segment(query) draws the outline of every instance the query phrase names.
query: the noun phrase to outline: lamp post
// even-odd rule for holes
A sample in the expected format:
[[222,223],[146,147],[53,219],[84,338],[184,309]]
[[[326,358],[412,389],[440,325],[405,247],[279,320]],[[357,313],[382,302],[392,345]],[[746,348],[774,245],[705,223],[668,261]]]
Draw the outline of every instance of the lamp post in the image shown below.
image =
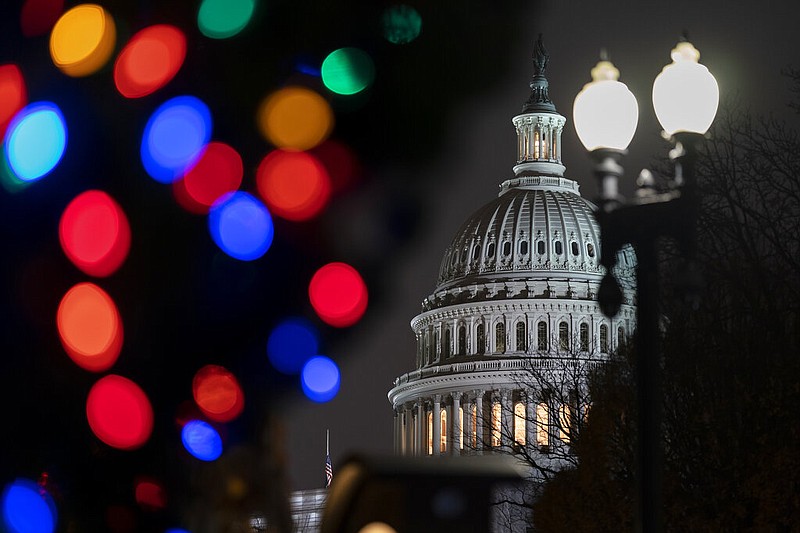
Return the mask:
[[601,262],[607,271],[598,292],[599,305],[606,316],[613,317],[619,311],[623,298],[622,291],[612,273],[619,250],[627,244],[633,245],[637,258],[637,327],[636,331],[638,432],[637,467],[639,495],[635,530],[648,533],[660,533],[662,529],[662,469],[663,455],[661,443],[662,397],[661,391],[657,261],[655,241],[663,236],[675,239],[687,264],[689,278],[693,275],[696,242],[695,233],[699,202],[693,167],[697,151],[716,114],[719,94],[716,81],[704,65],[698,64],[699,52],[684,38],[672,51],[672,60],[654,80],[653,102],[657,118],[674,145],[670,153],[675,172],[664,192],[656,192],[644,170],[641,176],[636,197],[627,201],[619,194],[618,181],[623,173],[621,162],[637,126],[638,108],[635,98],[624,84],[618,81],[619,71],[603,57],[592,71],[593,81],[587,84],[574,100],[573,119],[578,136],[594,160],[600,198],[596,216],[601,232]]

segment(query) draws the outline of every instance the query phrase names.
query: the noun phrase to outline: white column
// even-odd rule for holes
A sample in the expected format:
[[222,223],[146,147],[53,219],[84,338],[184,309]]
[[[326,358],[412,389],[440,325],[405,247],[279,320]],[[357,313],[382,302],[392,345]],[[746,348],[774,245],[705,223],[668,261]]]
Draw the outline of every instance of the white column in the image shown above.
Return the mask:
[[472,454],[472,404],[470,398],[466,395],[464,395],[463,412],[464,412],[463,425],[463,435],[462,440],[464,448],[464,453]]
[[483,455],[484,445],[485,427],[483,411],[483,396],[485,391],[481,390],[477,390],[475,399],[476,407],[476,455]]
[[441,447],[441,396],[437,394],[433,396],[432,423],[433,432],[432,439],[432,447],[433,455],[436,456],[440,455]]
[[500,391],[501,417],[501,446],[506,449],[510,448],[513,440],[513,407],[511,401],[511,394],[509,390],[505,389]]
[[461,444],[463,436],[462,433],[461,420],[459,415],[461,392],[455,392],[451,394],[452,399],[451,418],[448,419],[448,424],[451,429],[448,437],[449,455],[460,455]]

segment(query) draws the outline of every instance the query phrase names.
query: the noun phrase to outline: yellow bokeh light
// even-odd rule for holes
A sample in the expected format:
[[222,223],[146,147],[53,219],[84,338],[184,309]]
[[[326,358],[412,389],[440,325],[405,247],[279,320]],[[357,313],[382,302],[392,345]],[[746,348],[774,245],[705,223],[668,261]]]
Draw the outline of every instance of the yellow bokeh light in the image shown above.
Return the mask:
[[330,106],[324,98],[313,90],[301,87],[292,86],[275,91],[264,100],[259,108],[257,117],[260,130],[266,139],[277,147],[304,150],[311,149],[327,139],[333,128],[334,116]]
[[83,4],[70,9],[61,16],[53,28],[50,38],[50,54],[55,65],[67,75],[75,77],[87,76],[99,70],[110,58],[115,46],[116,30],[113,19],[101,6],[93,4]]

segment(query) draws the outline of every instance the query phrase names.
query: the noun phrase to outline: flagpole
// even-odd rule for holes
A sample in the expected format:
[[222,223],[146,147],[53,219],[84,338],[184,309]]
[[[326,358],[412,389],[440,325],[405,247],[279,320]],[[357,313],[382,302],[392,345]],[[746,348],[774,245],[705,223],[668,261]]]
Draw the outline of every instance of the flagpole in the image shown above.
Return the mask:
[[328,455],[330,454],[329,449],[329,429],[326,429],[326,455]]

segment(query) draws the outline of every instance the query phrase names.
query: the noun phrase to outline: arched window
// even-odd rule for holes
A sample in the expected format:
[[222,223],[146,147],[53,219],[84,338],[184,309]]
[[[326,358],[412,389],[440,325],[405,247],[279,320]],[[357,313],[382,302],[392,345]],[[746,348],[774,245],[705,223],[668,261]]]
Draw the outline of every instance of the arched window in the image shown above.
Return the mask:
[[495,250],[495,246],[494,242],[490,242],[487,246],[487,250],[486,254],[487,258],[491,258],[494,256]]
[[440,422],[441,432],[440,439],[440,452],[442,453],[446,452],[447,440],[447,412],[445,408],[442,408],[440,412]]
[[587,323],[581,323],[579,328],[580,346],[581,351],[585,352],[589,351],[589,329]]
[[579,255],[579,247],[577,242],[573,241],[571,243],[571,249],[572,255],[576,256]]
[[450,358],[452,355],[451,332],[449,327],[445,329],[443,341],[442,351],[445,358]]
[[527,255],[528,253],[528,241],[526,240],[521,240],[519,244],[519,253],[522,255]]
[[491,439],[490,443],[491,447],[499,447],[501,444],[501,420],[502,410],[500,402],[495,402],[492,404],[491,417]]
[[559,348],[564,351],[569,349],[569,326],[567,322],[559,322]]
[[466,262],[467,256],[467,248],[465,247],[461,252],[460,262],[462,263]]
[[599,336],[600,338],[600,349],[601,353],[608,353],[608,327],[604,324],[600,326]]
[[505,330],[505,326],[503,322],[496,323],[495,332],[495,352],[500,353],[504,353],[506,349],[505,344],[506,337]]
[[554,250],[556,255],[561,255],[563,252],[563,246],[561,241],[555,241],[554,246]]
[[562,404],[559,408],[559,437],[562,442],[566,444],[570,443],[570,439],[572,416],[571,407],[566,404]]
[[433,353],[433,357],[434,361],[439,359],[438,358],[439,350],[440,350],[439,343],[439,334],[438,330],[434,330],[434,340],[432,349]]
[[526,408],[524,402],[517,402],[514,406],[514,442],[523,447],[526,443]]
[[427,364],[431,364],[433,360],[433,353],[432,355],[433,350],[430,337],[430,331],[427,331],[425,335],[425,349],[427,361]]
[[545,244],[543,240],[538,240],[536,244],[537,248],[537,253],[542,256],[545,252]]
[[621,326],[619,328],[618,326],[617,339],[617,345],[624,345],[626,339],[625,338],[624,328]]
[[592,258],[595,257],[595,252],[594,245],[590,243],[587,243],[587,252],[588,256]]
[[506,240],[503,244],[503,246],[502,250],[503,256],[507,256],[511,255],[511,242]]
[[477,261],[480,257],[481,250],[481,246],[480,245],[476,245],[473,249],[472,259]]
[[538,344],[537,346],[539,351],[547,351],[549,346],[548,337],[548,327],[546,321],[540,321],[537,325],[537,336]]
[[484,324],[477,324],[476,339],[476,353],[481,355],[485,353],[485,335]]
[[526,325],[524,321],[519,321],[516,325],[515,338],[516,336],[516,350],[524,353],[527,349],[527,342]]
[[536,406],[536,433],[537,445],[542,446],[549,446],[549,409],[547,403],[543,402],[539,402]]
[[466,328],[463,324],[459,326],[458,333],[458,355],[466,355]]

